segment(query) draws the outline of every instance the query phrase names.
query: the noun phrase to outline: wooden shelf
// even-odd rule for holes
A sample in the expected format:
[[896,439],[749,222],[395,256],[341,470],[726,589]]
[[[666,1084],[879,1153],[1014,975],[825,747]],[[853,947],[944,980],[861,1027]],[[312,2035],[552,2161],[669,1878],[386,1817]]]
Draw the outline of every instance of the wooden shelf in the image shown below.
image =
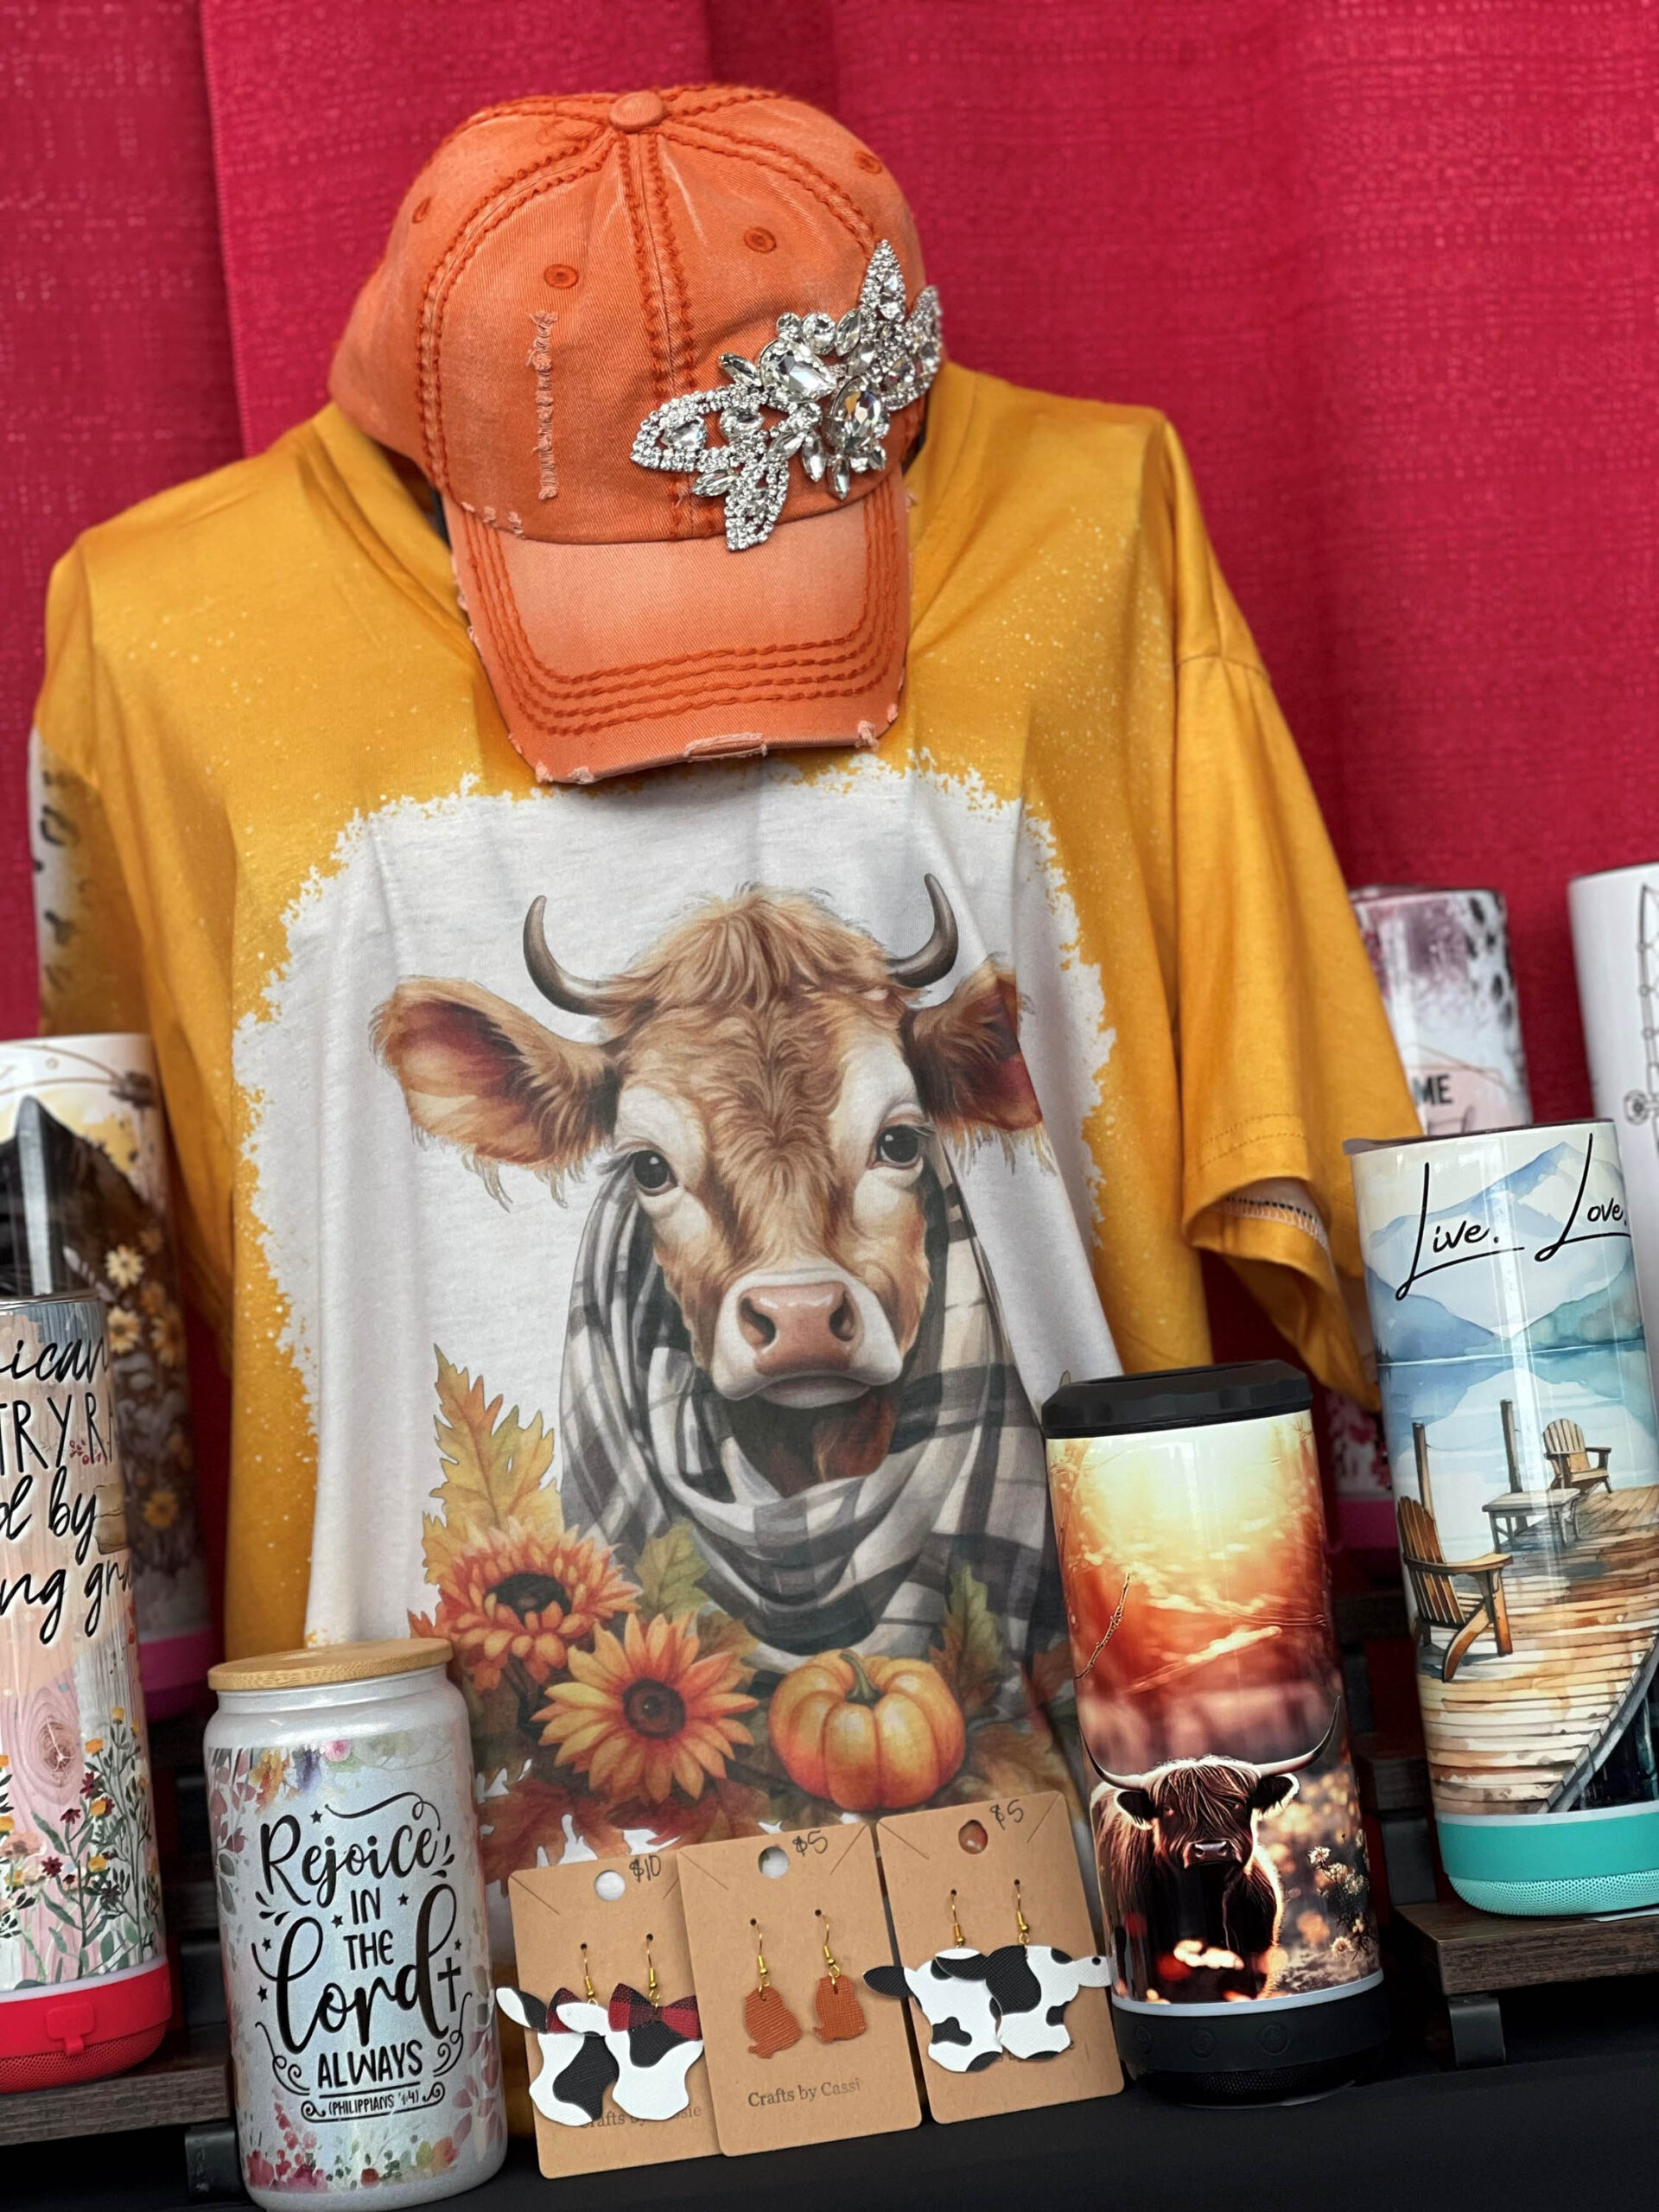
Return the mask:
[[191,1934],[216,1934],[218,1928],[216,1892],[210,1859],[204,1854],[175,1859],[165,1864],[163,1885],[163,1916],[168,1935],[175,1937]]
[[1659,1972],[1659,1910],[1607,1917],[1522,1918],[1484,1914],[1459,1900],[1398,1905],[1395,1916],[1414,1932],[1415,1953],[1442,1994],[1449,1998]]
[[180,2126],[226,2118],[232,2109],[226,2044],[222,2032],[169,2036],[149,2061],[125,2073],[67,2087],[0,2096],[0,2145]]
[[1377,1815],[1427,1810],[1430,1802],[1427,1756],[1421,1745],[1395,1743],[1372,1734],[1354,1736],[1351,1745],[1363,1808]]

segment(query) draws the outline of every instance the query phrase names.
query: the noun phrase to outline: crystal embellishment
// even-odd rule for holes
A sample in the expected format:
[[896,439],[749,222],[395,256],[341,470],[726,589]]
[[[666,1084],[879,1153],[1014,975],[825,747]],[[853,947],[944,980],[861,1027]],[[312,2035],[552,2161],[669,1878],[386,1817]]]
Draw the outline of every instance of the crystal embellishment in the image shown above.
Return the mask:
[[[640,467],[691,474],[696,495],[724,499],[728,548],[741,551],[766,542],[780,516],[788,494],[791,462],[798,456],[806,476],[845,499],[855,474],[880,472],[887,465],[886,442],[893,417],[930,390],[943,359],[939,301],[934,287],[926,287],[907,314],[902,270],[892,245],[883,239],[871,255],[855,307],[838,319],[820,311],[779,315],[776,335],[753,361],[729,352],[719,357],[724,384],[671,399],[644,419],[634,439],[631,457]],[[709,442],[706,417],[715,416],[723,443]]]

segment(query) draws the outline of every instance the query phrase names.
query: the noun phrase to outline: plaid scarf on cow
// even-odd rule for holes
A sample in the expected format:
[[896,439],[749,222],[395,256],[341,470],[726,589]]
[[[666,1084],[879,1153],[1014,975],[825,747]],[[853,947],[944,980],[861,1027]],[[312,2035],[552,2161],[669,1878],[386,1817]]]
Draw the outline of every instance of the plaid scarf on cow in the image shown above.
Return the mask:
[[897,1384],[898,1413],[887,1458],[873,1473],[822,1483],[785,1497],[750,1462],[732,1434],[726,1404],[694,1359],[681,1315],[654,1257],[650,1224],[633,1198],[627,1168],[607,1176],[586,1226],[571,1302],[562,1384],[563,1496],[578,1520],[594,1524],[626,1560],[676,1521],[689,1521],[708,1570],[700,1579],[709,1597],[760,1639],[751,1663],[782,1673],[809,1654],[852,1645],[880,1653],[922,1653],[938,1635],[952,1570],[965,1566],[983,1585],[1009,1651],[1007,1709],[1022,1702],[1016,1668],[1065,1634],[1042,1442],[1010,1352],[961,1194],[937,1153],[923,1183],[931,1286],[918,1334]]

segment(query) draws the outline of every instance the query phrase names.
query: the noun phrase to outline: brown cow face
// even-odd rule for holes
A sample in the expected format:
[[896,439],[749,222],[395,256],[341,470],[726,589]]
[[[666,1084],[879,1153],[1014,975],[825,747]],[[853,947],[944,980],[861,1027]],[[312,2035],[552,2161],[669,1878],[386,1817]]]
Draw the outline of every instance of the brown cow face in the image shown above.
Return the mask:
[[772,1006],[760,1020],[729,1016],[709,1031],[696,1017],[659,1019],[627,1054],[610,1143],[628,1163],[668,1285],[679,1304],[698,1361],[728,1399],[758,1395],[804,1409],[852,1399],[896,1379],[919,1322],[929,1284],[919,1191],[929,1125],[892,1009],[850,1001]]
[[1299,1787],[1293,1774],[1262,1772],[1243,1762],[1209,1758],[1172,1764],[1149,1777],[1144,1785],[1119,1787],[1116,1800],[1122,1814],[1136,1825],[1152,1830],[1156,1850],[1168,1861],[1184,1868],[1246,1865],[1256,1847],[1256,1823],[1261,1815],[1289,1801]]
[[753,892],[705,911],[633,969],[591,991],[607,1034],[598,1045],[559,1037],[507,1002],[462,982],[402,982],[377,1017],[376,1046],[403,1085],[414,1122],[486,1166],[507,1160],[556,1179],[602,1147],[626,1165],[699,1362],[724,1396],[808,1409],[855,1399],[896,1379],[917,1333],[929,1286],[920,1186],[931,1132],[1014,1135],[1036,1128],[1040,1115],[1018,1048],[1013,978],[987,962],[938,1007],[916,1007],[913,990],[894,982],[880,948],[808,900]]

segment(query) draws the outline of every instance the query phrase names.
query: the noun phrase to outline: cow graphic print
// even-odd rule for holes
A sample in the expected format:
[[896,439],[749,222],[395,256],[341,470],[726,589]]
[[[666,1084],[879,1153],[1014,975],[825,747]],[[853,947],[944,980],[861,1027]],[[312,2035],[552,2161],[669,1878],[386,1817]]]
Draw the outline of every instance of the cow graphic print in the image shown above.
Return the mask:
[[[580,1224],[564,1306],[535,1305],[536,1329],[561,1340],[557,1405],[505,1416],[494,1387],[439,1352],[441,1512],[423,1523],[435,1633],[449,1636],[505,1785],[485,1824],[486,1878],[502,1879],[537,1842],[602,1823],[667,1841],[918,1805],[974,1781],[982,1745],[1046,1788],[1064,1783],[1062,1757],[1031,1705],[1031,1681],[1063,1656],[1065,1632],[1042,1446],[956,1164],[989,1141],[1019,1160],[1023,1197],[1043,1202],[1055,1177],[1020,1038],[1016,976],[992,955],[965,957],[954,906],[936,877],[921,874],[897,945],[882,943],[812,893],[750,884],[699,902],[596,982],[573,974],[550,940],[546,894],[530,902],[515,951],[538,1012],[463,978],[407,975],[378,1008],[372,1039],[417,1132],[466,1158],[499,1197],[504,1173],[529,1173],[570,1198]],[[857,1756],[832,1755],[801,1694],[823,1653],[861,1655],[840,1701],[883,1716]],[[896,1696],[880,1671],[902,1659],[910,1669]]]
[[1109,1962],[1097,1955],[1079,1961],[1052,1947],[1014,1943],[986,1955],[967,1947],[948,1947],[918,1967],[879,1967],[865,1974],[866,1984],[880,1994],[912,1997],[930,2024],[929,2058],[957,2074],[979,2071],[1005,2054],[1025,2060],[1058,2056],[1071,2045],[1064,2015],[1082,1987],[1110,1986]]

